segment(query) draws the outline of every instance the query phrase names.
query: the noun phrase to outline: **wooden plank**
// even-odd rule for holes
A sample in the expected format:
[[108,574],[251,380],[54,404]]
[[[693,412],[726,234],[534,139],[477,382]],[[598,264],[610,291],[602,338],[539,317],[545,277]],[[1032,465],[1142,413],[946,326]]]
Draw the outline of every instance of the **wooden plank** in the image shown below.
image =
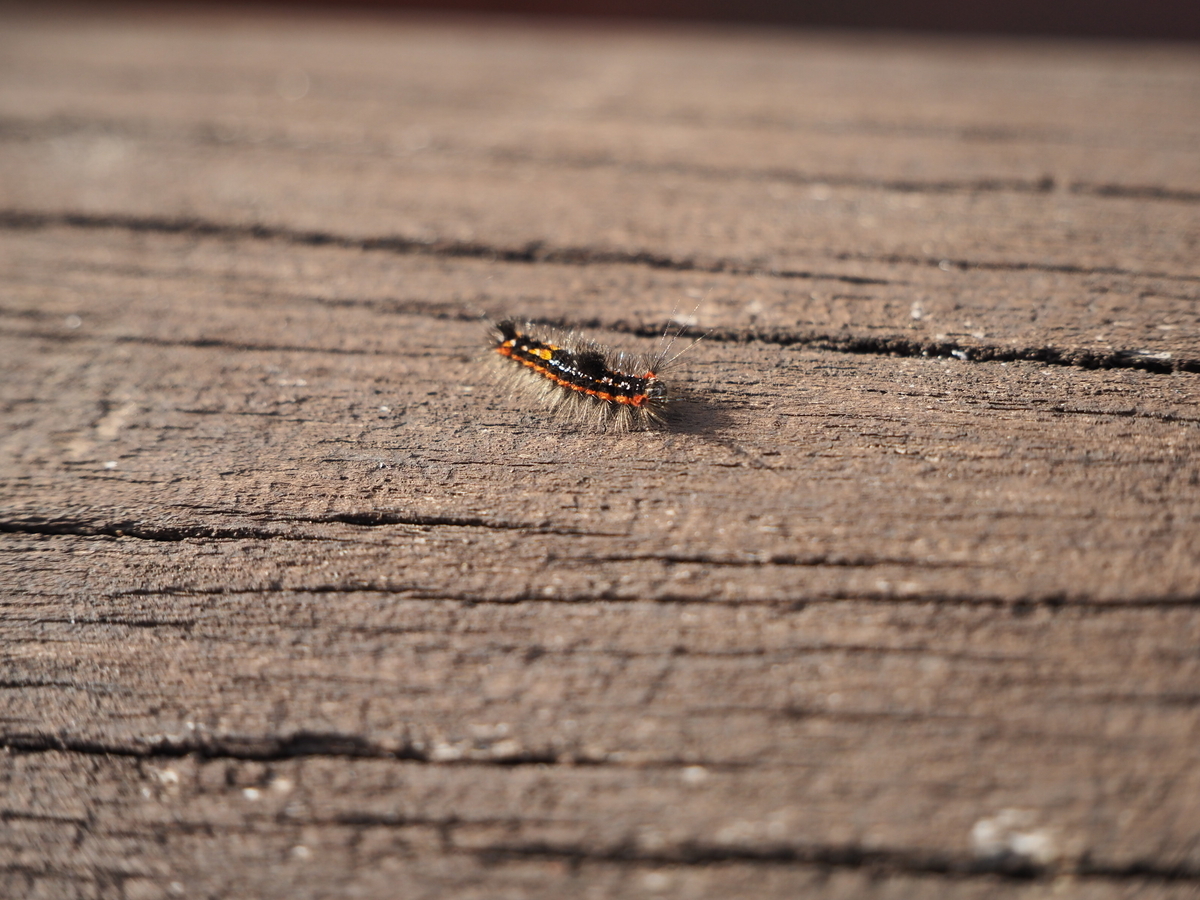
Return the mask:
[[[360,252],[268,245],[266,259],[255,259],[259,244],[111,234],[109,243],[60,232],[33,236],[46,254],[76,242],[109,255],[100,267],[44,257],[36,264],[87,291],[87,310],[65,289],[55,309],[38,298],[11,310],[10,360],[34,350],[39,372],[14,373],[14,412],[25,417],[10,439],[31,509],[18,520],[20,494],[9,513],[25,527],[175,536],[287,530],[297,524],[455,523],[500,537],[497,555],[475,560],[476,578],[451,592],[482,598],[592,589],[624,596],[678,595],[719,599],[792,599],[802,572],[804,596],[964,596],[987,600],[1187,601],[1199,587],[1195,441],[1196,377],[1130,370],[1092,371],[1020,363],[983,366],[956,359],[890,359],[706,339],[680,362],[680,383],[694,388],[673,434],[596,437],[551,427],[493,390],[482,357],[484,328],[469,312],[448,320],[444,311],[462,309],[457,290],[509,265],[403,257],[386,261],[393,281],[417,287],[418,300],[343,303],[304,296],[303,260],[321,259],[331,283],[359,277]],[[513,286],[604,297],[619,267],[592,268],[517,265]],[[428,570],[427,593],[445,589],[446,566],[460,551],[456,531],[443,552],[421,544],[404,570]],[[524,555],[536,578],[503,580],[508,545]],[[388,545],[355,564],[365,573],[386,572],[398,549]],[[49,443],[65,450],[65,471],[47,468]],[[287,274],[264,287],[259,274],[274,264]],[[157,259],[153,278],[138,272],[138,257]],[[1131,522],[1146,533],[1131,543]],[[13,240],[14,262],[27,248]],[[144,484],[158,485],[149,504]]]
[[[97,41],[93,24],[11,31],[9,82],[0,202],[20,221],[68,214],[152,228],[273,229],[287,236],[414,249],[440,246],[461,253],[581,262],[632,259],[685,270],[698,266],[754,274],[792,274],[781,307],[737,277],[712,286],[733,324],[826,340],[842,326],[885,325],[887,340],[914,342],[921,351],[963,349],[982,356],[1063,357],[1093,365],[1132,363],[1196,369],[1196,232],[1197,59],[1191,51],[1056,48],[1052,55],[1021,44],[932,42],[917,45],[667,35],[465,31],[416,24],[380,33],[343,26],[316,38],[302,29],[282,43],[259,27],[228,43],[189,26],[159,29],[142,78],[130,79],[124,53],[137,32],[110,26],[111,41]],[[294,102],[281,95],[302,63],[310,91]],[[65,79],[58,58],[70,58],[83,74]]]
[[[216,19],[14,21],[0,38],[0,423],[1,892],[16,896],[741,896],[1194,896],[1200,880],[1197,647],[1200,636],[1200,392],[1195,135],[1200,60],[1192,49],[579,30],[469,24],[279,22]],[[675,313],[713,330],[674,367],[680,399],[668,430],[604,435],[553,422],[491,385],[481,316],[508,313],[604,329],[617,345],[649,350]]]

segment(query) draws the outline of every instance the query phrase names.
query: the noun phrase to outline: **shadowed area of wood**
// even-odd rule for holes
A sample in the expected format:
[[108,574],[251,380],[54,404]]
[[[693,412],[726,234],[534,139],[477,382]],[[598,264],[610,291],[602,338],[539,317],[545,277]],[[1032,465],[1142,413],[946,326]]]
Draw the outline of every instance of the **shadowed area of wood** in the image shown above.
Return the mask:
[[[261,19],[221,16],[9,18],[0,38],[0,895],[50,897],[793,897],[1193,897],[1200,888],[1200,109],[1200,56],[1194,48],[548,26],[480,21]],[[666,429],[610,434],[558,423],[497,387],[485,363],[487,319],[507,314],[586,331],[617,348],[649,353],[684,322],[702,338],[665,373],[677,395]]]

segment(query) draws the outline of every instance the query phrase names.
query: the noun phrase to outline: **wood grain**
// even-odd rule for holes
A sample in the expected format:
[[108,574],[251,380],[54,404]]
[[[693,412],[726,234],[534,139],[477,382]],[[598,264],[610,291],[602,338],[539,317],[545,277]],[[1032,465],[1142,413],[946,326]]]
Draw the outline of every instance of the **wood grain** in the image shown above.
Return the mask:
[[[1195,896],[1200,888],[1200,272],[1199,57],[1193,48],[549,26],[481,21],[268,19],[220,16],[10,18],[0,37],[0,774],[0,894],[54,897],[526,897]],[[593,330],[615,345],[645,351],[680,316],[708,334],[670,372],[679,397],[669,429],[627,436],[572,430],[496,389],[484,364],[484,317],[507,313]]]

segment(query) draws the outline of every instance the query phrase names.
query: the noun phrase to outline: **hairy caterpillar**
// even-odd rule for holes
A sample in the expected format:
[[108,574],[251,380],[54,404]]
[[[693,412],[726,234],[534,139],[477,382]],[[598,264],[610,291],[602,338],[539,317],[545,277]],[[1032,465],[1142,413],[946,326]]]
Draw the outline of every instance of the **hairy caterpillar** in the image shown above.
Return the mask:
[[552,411],[578,423],[624,431],[646,429],[663,423],[672,398],[660,376],[662,369],[679,356],[667,360],[667,355],[678,333],[657,353],[642,357],[607,350],[595,341],[510,319],[496,322],[492,335],[492,355],[511,378],[514,389],[532,393]]

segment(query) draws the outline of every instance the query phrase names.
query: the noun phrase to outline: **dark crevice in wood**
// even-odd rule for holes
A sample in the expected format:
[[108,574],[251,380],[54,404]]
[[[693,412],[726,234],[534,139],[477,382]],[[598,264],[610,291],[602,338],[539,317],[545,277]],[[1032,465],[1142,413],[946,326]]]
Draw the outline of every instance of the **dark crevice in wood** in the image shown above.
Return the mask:
[[[1092,369],[1134,369],[1156,374],[1169,374],[1177,372],[1200,373],[1200,358],[1171,358],[1170,354],[1149,353],[1135,350],[1098,351],[1081,348],[1032,347],[1014,348],[960,344],[953,341],[934,341],[914,340],[898,337],[874,337],[820,333],[799,333],[785,329],[716,329],[706,335],[705,340],[734,343],[759,342],[783,346],[794,346],[841,353],[913,358],[953,358],[969,362],[1036,362],[1048,365]],[[626,329],[640,336],[658,336],[662,331],[644,327]]]
[[0,682],[0,690],[20,690],[42,688],[49,687],[71,689],[77,689],[85,686],[74,682],[64,681],[14,680],[5,680]]
[[1161,881],[1200,881],[1200,868],[1181,863],[1175,866],[1165,866],[1142,860],[1134,861],[1123,866],[1106,866],[1095,864],[1086,860],[1074,868],[1074,873],[1082,877],[1115,880],[1138,880],[1142,879]]
[[8,809],[0,809],[0,821],[15,820],[51,823],[78,826],[85,826],[89,824],[90,820],[84,817],[75,817],[67,815],[41,814]]
[[[45,752],[68,752],[86,755],[150,758],[179,758],[193,755],[204,759],[224,759],[261,762],[275,762],[304,757],[329,757],[403,760],[430,763],[434,762],[430,753],[414,746],[382,747],[359,736],[333,733],[299,732],[290,736],[277,738],[206,738],[199,736],[176,740],[168,738],[152,742],[111,743],[49,734],[18,734],[0,735],[0,746],[14,752],[34,753]],[[515,755],[511,757],[476,759],[472,762],[493,762],[504,765],[541,764],[555,761],[551,757]]]
[[[101,627],[114,626],[144,629],[165,628],[176,628],[188,631],[193,630],[200,620],[188,618],[131,619],[103,616],[92,618],[80,616],[61,617],[47,616],[25,617],[21,621],[39,626],[48,624],[69,625],[73,627],[97,626]],[[46,686],[60,686],[61,683],[46,683]],[[65,682],[61,686],[76,686],[71,683]],[[44,686],[40,683],[32,686]]]
[[[1035,610],[1052,610],[1068,609],[1085,611],[1089,614],[1121,610],[1165,609],[1200,607],[1200,594],[1189,594],[1107,599],[1096,599],[1086,596],[1071,596],[1060,593],[1008,598],[984,593],[976,594],[960,594],[932,591],[920,591],[912,594],[896,595],[885,593],[852,593],[836,592],[820,598],[798,601],[801,605],[848,602],[877,603],[889,605],[914,604],[932,604],[949,607],[990,607],[1009,610],[1015,615],[1027,615]],[[764,605],[779,605],[780,601],[764,601]]]
[[[1200,274],[1140,270],[1111,266],[1092,266],[1064,263],[1049,263],[1022,261],[1018,260],[996,261],[940,257],[926,257],[898,254],[870,254],[839,251],[828,254],[831,258],[841,261],[854,261],[920,267],[932,267],[947,271],[953,270],[966,271],[976,270],[1006,272],[1032,271],[1059,274],[1088,276],[1105,275],[1190,282],[1200,282]],[[772,274],[768,269],[761,272],[765,276]]]
[[1170,188],[1154,185],[1126,185],[1110,183],[1100,184],[1085,182],[1073,182],[1069,189],[1071,193],[1088,195],[1097,197],[1144,200],[1159,200],[1192,203],[1200,202],[1200,191]]
[[[790,567],[871,568],[883,566],[906,567],[917,567],[923,570],[936,569],[981,569],[978,563],[943,560],[933,560],[906,558],[861,557],[815,554],[810,555],[774,554],[760,558],[748,558],[736,559],[727,557],[665,553],[661,554],[616,554],[600,556],[572,556],[570,562],[597,563],[658,562],[670,565],[687,564],[717,567],[742,568],[760,568],[768,566]],[[547,561],[556,561],[555,556],[549,555]]]
[[[350,249],[530,264],[545,263],[569,265],[635,265],[672,270],[810,280],[829,280],[858,285],[886,285],[900,282],[890,279],[752,265],[741,260],[681,258],[647,251],[620,251],[589,247],[553,247],[540,240],[527,241],[523,246],[503,247],[467,241],[406,238],[402,236],[354,237],[323,231],[302,231],[279,226],[217,222],[194,217],[166,216],[143,216],[119,213],[38,212],[18,209],[0,209],[0,230],[31,230],[58,227],[85,229],[121,229],[126,231],[262,240],[278,240],[305,246],[332,246]],[[1104,275],[1200,282],[1200,274],[1137,270],[1118,267],[1020,261],[994,261],[897,254],[872,254],[832,251],[826,255],[835,260],[937,268],[944,270],[1031,271],[1089,276]]]
[[409,515],[374,511],[362,512],[338,513],[308,518],[295,517],[290,520],[319,524],[339,523],[365,527],[385,527],[395,525],[434,527],[458,527],[521,532],[535,534],[581,537],[625,537],[625,534],[554,527],[527,523],[491,520],[480,517]]
[[510,768],[525,766],[596,767],[648,770],[675,770],[698,765],[715,772],[733,772],[753,768],[752,764],[738,761],[668,758],[627,762],[606,757],[547,749],[497,753],[486,743],[454,742],[455,755],[447,756],[438,749],[415,743],[381,744],[353,734],[301,731],[287,736],[231,737],[209,737],[196,733],[184,738],[164,738],[154,741],[129,740],[112,742],[46,733],[0,733],[0,750],[15,753],[72,753],[88,756],[110,756],[143,759],[169,759],[193,756],[200,759],[252,762],[281,762],[301,758],[337,758],[382,760],[417,763],[435,766],[480,766]]
[[109,597],[138,596],[213,596],[303,594],[324,595],[371,593],[417,601],[456,602],[472,606],[536,604],[574,605],[582,607],[597,603],[614,604],[748,608],[768,608],[797,613],[810,606],[846,603],[872,604],[988,608],[1007,610],[1016,615],[1026,615],[1035,610],[1073,609],[1094,613],[1123,610],[1168,609],[1200,607],[1200,595],[1150,596],[1127,599],[1097,599],[1050,594],[1042,596],[1005,597],[985,594],[966,595],[927,591],[898,595],[881,592],[836,592],[806,597],[743,598],[697,595],[633,593],[626,595],[607,592],[550,596],[535,591],[504,595],[457,592],[418,586],[361,582],[307,586],[225,586],[210,588],[175,586],[130,589],[106,593]]
[[[140,881],[146,874],[141,870],[127,866],[109,867],[93,863],[82,869],[45,862],[36,864],[20,863],[0,863],[0,875],[13,875],[27,879],[24,888],[18,896],[35,896],[40,892],[35,885],[45,890],[43,879],[54,879],[73,888],[83,885],[89,886],[87,891],[72,890],[67,893],[56,893],[51,888],[47,896],[88,897],[128,896],[123,893],[123,885],[135,879]],[[86,828],[80,828],[75,843],[75,848],[90,831]]]
[[826,845],[758,847],[712,845],[697,843],[682,844],[673,851],[652,853],[640,850],[633,844],[598,850],[579,845],[567,846],[531,842],[501,845],[479,851],[480,857],[495,862],[519,859],[550,859],[577,862],[607,862],[646,866],[701,866],[734,863],[787,866],[815,866],[842,869],[866,869],[881,876],[905,874],[924,874],[964,878],[997,876],[1022,880],[1052,880],[1065,874],[1112,881],[1139,880],[1187,882],[1200,880],[1200,870],[1187,865],[1163,866],[1147,862],[1135,862],[1125,866],[1103,866],[1084,862],[1073,865],[1041,864],[1025,856],[1013,853],[990,856],[969,856],[889,849],[867,849],[853,845],[833,846]]
[[[179,542],[191,540],[276,540],[317,541],[326,540],[324,536],[247,526],[228,527],[199,525],[188,526],[150,527],[131,522],[115,522],[101,523],[67,519],[28,519],[0,521],[0,533],[6,533],[50,536],[69,535],[92,537],[132,538],[158,542]],[[287,517],[280,520],[281,527],[290,523],[327,524],[346,524],[361,527],[386,527],[393,526],[477,528],[547,535],[587,537],[619,537],[624,535],[491,520],[475,517],[409,515],[375,512],[362,512],[313,517]]]
[[987,177],[959,180],[948,179],[940,180],[895,179],[816,173],[784,168],[756,168],[716,166],[682,162],[649,162],[638,160],[622,160],[609,155],[564,155],[546,156],[523,152],[515,148],[502,148],[485,153],[486,158],[507,163],[525,163],[548,167],[585,169],[606,168],[645,174],[682,176],[727,181],[741,180],[782,182],[801,185],[816,185],[906,193],[944,194],[951,193],[1020,193],[1047,194],[1057,189],[1053,176],[1045,175],[1035,179],[1023,178]]
[[301,231],[275,226],[220,223],[195,218],[140,216],[121,214],[45,213],[0,209],[0,229],[29,230],[59,226],[86,229],[121,228],[128,231],[261,240],[279,240],[306,246],[335,246],[341,248],[455,258],[474,258],[506,263],[584,265],[619,264],[671,270],[753,275],[763,274],[778,278],[832,280],[852,284],[891,284],[891,280],[834,273],[820,273],[803,270],[767,270],[728,260],[701,261],[687,258],[680,259],[647,251],[633,252],[581,247],[552,248],[537,239],[519,247],[500,247],[472,242],[448,240],[420,240],[399,236],[355,238],[329,232]]
[[305,540],[311,537],[246,527],[190,526],[175,526],[168,528],[148,528],[132,523],[119,522],[99,524],[61,519],[53,520],[0,521],[0,533],[52,536],[67,535],[90,537],[132,538],[158,542],[179,542],[189,540],[235,540],[260,539]]
[[[177,758],[195,755],[204,758],[221,758],[251,761],[279,761],[304,756],[359,757],[372,758],[408,758],[403,748],[385,753],[357,736],[300,732],[288,738],[231,740],[194,738],[177,740],[167,739],[144,743],[109,743],[49,734],[16,734],[0,735],[0,746],[12,752],[34,753],[45,752],[68,752],[86,755],[149,758]],[[423,761],[423,755],[412,757]]]

